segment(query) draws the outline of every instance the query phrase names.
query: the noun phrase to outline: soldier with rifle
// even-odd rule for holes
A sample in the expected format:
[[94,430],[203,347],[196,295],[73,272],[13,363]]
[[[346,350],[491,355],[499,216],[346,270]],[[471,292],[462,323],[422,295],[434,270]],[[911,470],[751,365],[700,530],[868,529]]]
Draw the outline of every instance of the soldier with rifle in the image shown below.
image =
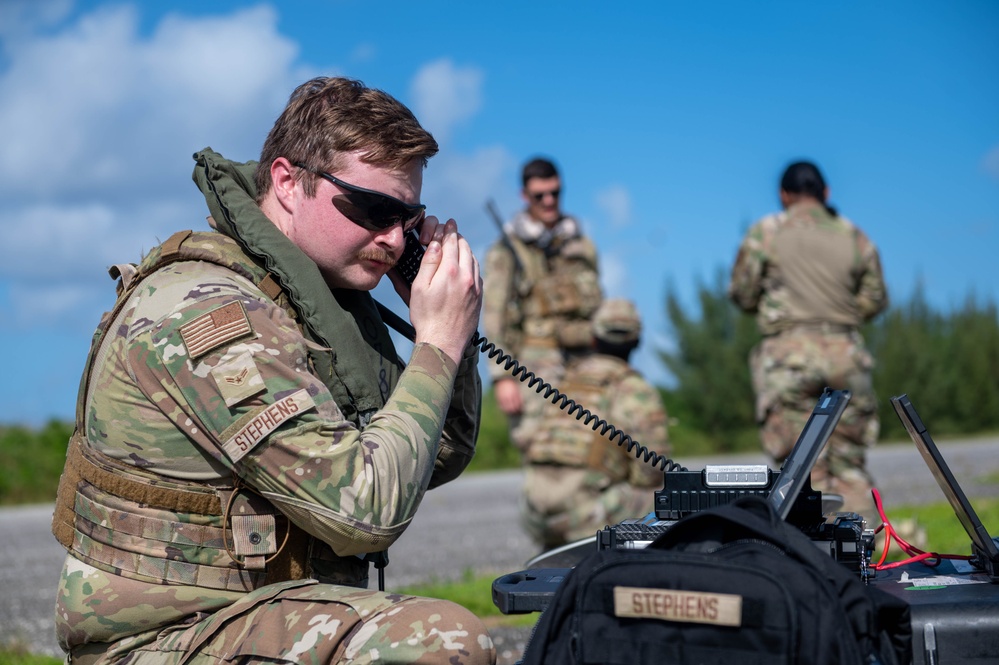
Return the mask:
[[[487,338],[512,355],[537,375],[556,386],[562,378],[567,357],[588,350],[591,344],[591,317],[602,301],[596,250],[590,239],[583,235],[580,223],[576,218],[563,213],[560,206],[562,183],[556,166],[548,159],[536,158],[529,161],[522,169],[522,197],[527,207],[503,225],[501,237],[487,252],[484,274],[484,331]],[[490,368],[498,406],[509,418],[511,440],[522,453],[527,449],[546,402],[529,384],[512,377],[503,366],[494,365]],[[492,206],[490,212],[499,217]]]

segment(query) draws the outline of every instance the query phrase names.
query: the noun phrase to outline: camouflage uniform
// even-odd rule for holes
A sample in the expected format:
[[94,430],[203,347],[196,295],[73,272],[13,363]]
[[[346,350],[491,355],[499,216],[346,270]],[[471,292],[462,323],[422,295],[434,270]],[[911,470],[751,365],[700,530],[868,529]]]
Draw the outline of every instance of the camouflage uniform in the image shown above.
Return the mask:
[[473,349],[457,365],[433,345],[419,344],[404,368],[367,292],[329,290],[313,263],[260,212],[253,200],[252,164],[233,164],[207,149],[196,156],[195,178],[205,194],[217,233],[181,232],[153,251],[137,266],[118,266],[119,301],[99,326],[81,386],[75,432],[52,527],[69,552],[60,580],[56,611],[57,637],[73,663],[351,662],[492,663],[496,657],[488,634],[476,616],[449,602],[367,590],[368,553],[383,551],[406,529],[426,490],[456,477],[473,456],[481,391]]
[[812,474],[813,488],[844,496],[844,509],[859,512],[871,519],[875,516],[870,491],[873,482],[866,468],[866,449],[874,445],[880,429],[871,375],[874,362],[857,327],[886,308],[888,299],[876,247],[861,230],[846,219],[830,214],[822,204],[805,201],[791,205],[785,212],[762,219],[751,228],[742,243],[732,273],[728,295],[745,311],[756,314],[758,326],[764,338],[751,352],[750,365],[756,398],[756,413],[764,448],[779,463],[788,455],[824,386],[853,391],[852,399]]
[[[544,415],[525,453],[527,465],[522,501],[523,524],[530,536],[546,549],[591,536],[605,526],[645,515],[653,509],[653,490],[663,488],[663,472],[594,429],[595,421],[577,418],[553,404],[547,402]],[[562,391],[576,403],[618,428],[652,451],[664,456],[669,454],[666,413],[658,391],[622,358],[595,352],[573,359],[568,363]],[[619,313],[622,302],[631,308],[623,329],[637,341],[638,320],[632,305],[626,301],[607,300],[594,317],[594,331],[604,339],[610,335],[601,327]]]
[[[591,241],[582,235],[579,223],[573,217],[565,216],[550,230],[522,211],[504,226],[506,235],[487,251],[484,274],[483,319],[485,336],[537,376],[558,387],[563,377],[566,355],[584,350],[590,345],[590,318],[601,302],[596,250]],[[520,385],[524,401],[524,413],[510,419],[512,441],[522,451],[528,444],[546,403],[525,381]],[[502,365],[490,363],[489,370],[493,381],[511,376]]]

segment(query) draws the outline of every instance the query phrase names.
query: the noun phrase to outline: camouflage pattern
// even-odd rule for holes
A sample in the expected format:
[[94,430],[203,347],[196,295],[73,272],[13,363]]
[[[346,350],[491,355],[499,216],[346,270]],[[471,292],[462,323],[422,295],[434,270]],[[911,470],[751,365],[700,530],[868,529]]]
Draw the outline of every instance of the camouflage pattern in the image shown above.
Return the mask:
[[874,362],[859,333],[825,333],[809,330],[791,330],[781,334],[765,338],[752,351],[750,363],[754,388],[757,396],[756,409],[763,447],[775,461],[783,461],[790,452],[824,387],[852,390],[852,397],[837,427],[813,469],[811,486],[823,492],[839,494],[844,497],[844,510],[857,512],[865,516],[872,525],[876,516],[871,495],[873,480],[866,469],[866,452],[876,443],[879,431],[876,397],[873,390],[871,374]]
[[[582,234],[578,221],[566,215],[550,232],[545,232],[542,225],[521,212],[505,225],[506,239],[498,241],[487,251],[483,278],[483,328],[486,337],[540,377],[557,387],[563,376],[566,355],[589,347],[591,338],[590,319],[602,300],[596,250],[591,241]],[[544,402],[525,382],[521,387],[524,400],[524,413],[510,419],[511,439],[520,448],[525,447],[544,407]],[[501,365],[489,363],[489,372],[494,382],[510,376]]]
[[[366,584],[367,564],[358,556],[386,549],[408,526],[427,489],[459,475],[474,451],[481,387],[473,351],[457,365],[434,345],[418,344],[403,372],[367,363],[384,405],[360,428],[333,397],[336,377],[318,377],[312,350],[351,355],[351,346],[325,350],[304,336],[299,311],[274,301],[242,271],[204,260],[172,263],[143,280],[109,326],[103,347],[93,357],[93,373],[84,400],[86,443],[129,476],[208,490],[233,486],[233,478],[277,514],[271,520],[233,503],[229,518],[153,507],[81,484],[76,499],[77,534],[61,576],[56,605],[57,638],[65,651],[106,654],[97,662],[217,662],[237,653],[286,662],[493,662],[495,655],[485,628],[471,614],[449,603],[344,587]],[[219,588],[204,571],[234,568],[233,555],[254,566],[280,547],[289,521],[306,534],[284,545],[302,550],[310,565],[308,581]],[[233,242],[221,234],[202,234],[223,245]],[[270,224],[265,218],[240,222]]]
[[847,219],[832,215],[819,203],[801,202],[790,206],[786,212],[765,217],[750,228],[742,242],[732,272],[728,292],[733,301],[744,310],[755,315],[760,333],[768,335],[805,323],[830,324],[855,327],[872,318],[887,307],[888,298],[877,249],[864,233]]
[[866,450],[875,444],[880,429],[871,374],[874,363],[856,327],[886,308],[888,300],[877,250],[862,232],[844,218],[831,216],[822,205],[798,202],[784,213],[764,218],[750,229],[740,248],[729,286],[730,297],[744,310],[754,313],[764,338],[751,354],[750,364],[756,399],[756,415],[764,448],[779,464],[789,453],[824,387],[852,390],[852,399],[812,474],[812,486],[820,491],[844,495],[844,510],[859,512],[871,522],[876,518],[870,493],[873,482],[866,468]]
[[634,303],[628,300],[619,298],[613,298],[604,301],[594,314],[592,324],[594,337],[613,344],[620,344],[637,343],[640,337],[642,327],[640,318]]
[[[522,509],[523,523],[530,536],[545,549],[590,536],[605,526],[618,523],[625,519],[643,516],[653,509],[653,491],[662,487],[664,473],[593,429],[593,420],[589,425],[562,410],[555,404],[547,403],[543,419],[525,454],[528,464],[523,488]],[[667,415],[658,392],[622,359],[609,355],[595,353],[570,361],[566,371],[565,391],[574,401],[628,434],[634,440],[663,456],[669,456]]]
[[[477,664],[495,662],[494,646],[481,621],[467,610],[448,601],[385,593],[307,580],[270,585],[209,609],[191,588],[171,586],[151,587],[139,598],[144,604],[127,608],[115,598],[116,591],[98,571],[76,562],[64,568],[61,589],[70,594],[90,596],[95,609],[106,602],[116,607],[114,613],[102,612],[107,634],[133,630],[129,636],[112,644],[86,644],[72,651],[75,657],[99,652],[95,665],[208,664],[262,662],[307,664],[348,663],[432,663]],[[155,627],[145,614],[161,607],[184,611],[169,628]]]

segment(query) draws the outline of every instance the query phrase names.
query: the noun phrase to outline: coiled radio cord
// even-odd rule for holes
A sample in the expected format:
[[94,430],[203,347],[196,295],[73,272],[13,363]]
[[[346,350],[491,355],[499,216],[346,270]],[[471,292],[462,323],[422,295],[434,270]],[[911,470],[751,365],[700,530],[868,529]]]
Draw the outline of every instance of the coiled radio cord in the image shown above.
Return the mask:
[[629,453],[664,472],[683,471],[688,470],[672,460],[652,451],[612,424],[593,413],[524,366],[517,360],[477,332],[472,335],[471,344],[476,347],[490,359],[511,373],[514,378],[527,383],[529,387],[568,414],[574,416],[576,420],[581,420],[594,431],[599,433],[623,448]]
[[[687,471],[687,469],[674,461],[650,450],[629,435],[587,409],[535,374],[510,355],[480,334],[476,332],[472,335],[471,344],[497,364],[502,366],[521,382],[525,382],[540,395],[567,413],[615,443],[637,458],[665,472]],[[411,341],[415,341],[415,331],[413,326],[376,300],[376,305],[385,323]]]

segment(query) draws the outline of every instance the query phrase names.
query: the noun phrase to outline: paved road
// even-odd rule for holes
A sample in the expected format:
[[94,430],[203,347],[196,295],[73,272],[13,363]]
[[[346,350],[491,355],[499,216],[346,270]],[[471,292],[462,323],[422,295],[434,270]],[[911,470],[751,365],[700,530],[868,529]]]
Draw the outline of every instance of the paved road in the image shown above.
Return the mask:
[[[388,588],[434,579],[458,579],[466,569],[497,574],[521,569],[535,551],[518,526],[517,507],[521,473],[514,471],[467,476],[428,494],[411,527],[391,550],[386,582]],[[0,509],[0,642],[18,640],[29,645],[33,652],[61,656],[52,636],[52,615],[56,582],[64,555],[49,532],[52,505]],[[890,517],[892,506],[943,501],[943,497],[913,445],[878,445],[869,460]],[[966,492],[973,496],[999,496],[999,439],[947,442],[943,450]],[[721,459],[680,459],[688,469],[701,469],[706,462],[764,462],[757,454]]]

